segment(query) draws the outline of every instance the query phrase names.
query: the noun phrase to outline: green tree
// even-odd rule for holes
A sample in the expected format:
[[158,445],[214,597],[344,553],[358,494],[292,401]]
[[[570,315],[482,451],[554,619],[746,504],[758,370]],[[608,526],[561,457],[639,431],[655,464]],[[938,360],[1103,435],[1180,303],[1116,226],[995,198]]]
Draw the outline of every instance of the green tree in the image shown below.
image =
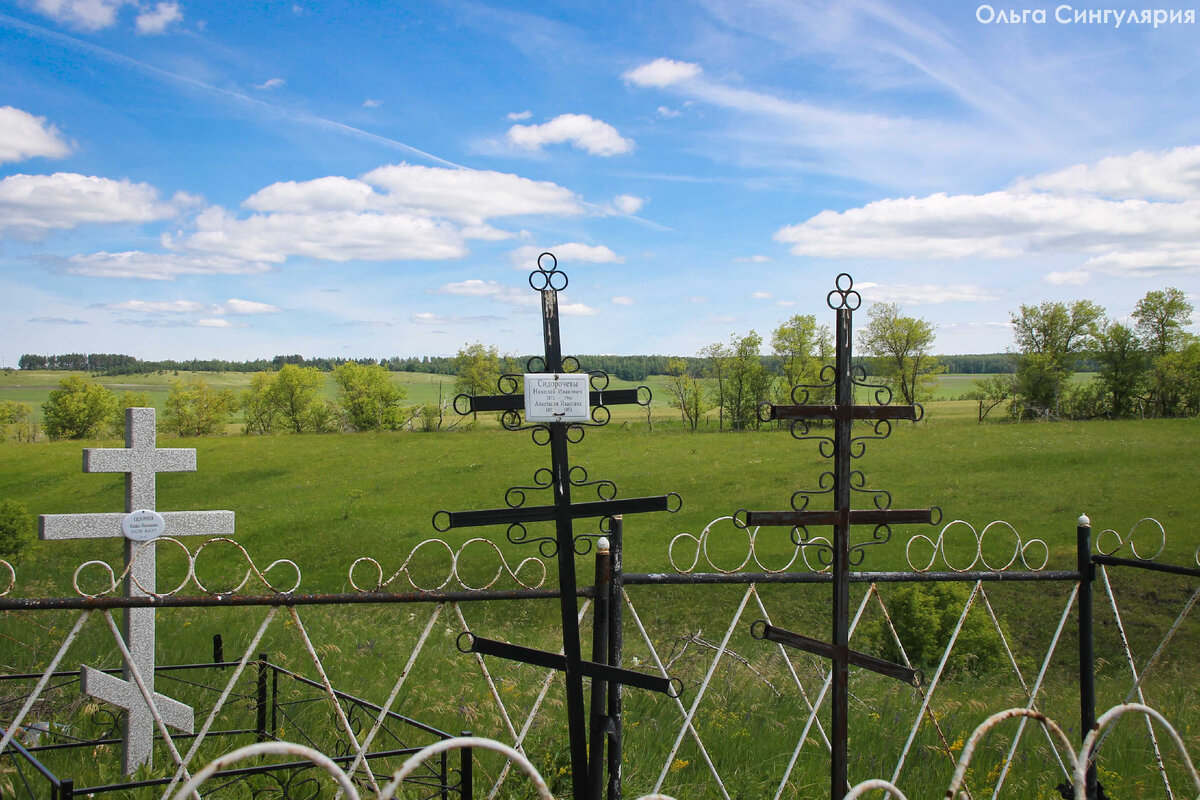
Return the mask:
[[325,377],[317,367],[303,367],[290,363],[282,366],[271,380],[270,400],[276,410],[277,417],[286,428],[295,433],[327,429],[329,422],[329,407],[319,399],[318,393],[325,383]]
[[934,326],[926,320],[902,315],[900,307],[893,303],[875,303],[868,311],[869,324],[859,334],[859,344],[866,354],[877,357],[881,377],[898,395],[904,404],[911,405],[931,396],[936,382],[936,375],[943,371],[938,361],[930,352],[936,335]]
[[1136,330],[1148,351],[1155,356],[1162,356],[1185,346],[1188,335],[1184,327],[1189,324],[1194,308],[1186,299],[1185,293],[1176,288],[1170,287],[1162,290],[1148,292],[1136,305],[1133,314]]
[[18,563],[23,550],[34,540],[34,530],[33,519],[23,504],[12,500],[4,500],[0,505],[0,558],[14,565]]
[[149,407],[153,406],[150,394],[146,391],[137,392],[126,390],[116,400],[116,405],[112,415],[109,420],[109,431],[112,436],[123,437],[125,432],[125,412],[126,408]]
[[703,372],[705,378],[710,381],[709,390],[709,397],[711,401],[711,406],[718,409],[718,429],[723,430],[727,413],[726,384],[732,353],[728,346],[718,342],[709,345],[701,349],[698,355],[705,360]]
[[1058,415],[1060,402],[1067,382],[1073,372],[1079,357],[1088,350],[1096,324],[1104,315],[1103,308],[1091,301],[1081,300],[1068,303],[1046,301],[1037,306],[1025,305],[1011,315],[1017,347],[1020,354],[1016,373],[1017,391],[1023,404],[1025,416]]
[[[823,367],[832,357],[833,349],[831,333],[827,326],[818,326],[814,315],[795,315],[781,322],[773,332],[771,340],[772,352],[779,360],[783,376],[776,401],[787,404],[792,402],[791,396],[792,388],[799,385],[814,385],[820,383],[819,376]],[[822,402],[824,398],[813,392],[810,396],[810,402]]]
[[400,428],[407,419],[399,403],[406,395],[405,389],[391,382],[390,372],[378,364],[365,365],[351,361],[337,366],[333,372],[333,378],[338,387],[338,402],[350,428],[356,431],[381,430],[395,430]]
[[978,401],[978,420],[981,424],[994,408],[1012,397],[1015,390],[1015,379],[1013,374],[1001,374],[974,380],[974,388],[966,394],[966,399],[973,399]]
[[250,388],[244,391],[239,398],[239,404],[244,416],[244,433],[264,435],[272,433],[275,428],[279,410],[276,405],[273,395],[273,384],[276,373],[259,372],[252,375]]
[[98,436],[112,414],[116,404],[113,394],[102,385],[78,376],[70,376],[61,380],[59,389],[50,392],[48,400],[42,405],[44,430],[51,439],[80,439]]
[[680,409],[682,421],[694,431],[703,415],[708,409],[706,394],[700,380],[689,367],[688,362],[680,358],[672,358],[667,362],[666,373],[668,380],[669,406]]
[[34,441],[36,434],[36,424],[33,420],[33,409],[28,403],[4,400],[0,402],[0,441],[9,439],[28,442]]
[[1193,340],[1178,350],[1156,358],[1149,378],[1157,412],[1163,416],[1200,416],[1200,342]]
[[733,430],[742,430],[759,427],[758,404],[770,398],[773,378],[763,363],[761,354],[762,338],[752,329],[747,335],[739,338],[736,334],[731,338],[724,393],[727,406],[726,412]]
[[200,377],[192,377],[188,381],[172,380],[165,404],[164,417],[164,428],[180,436],[200,436],[211,435],[222,430],[230,413],[237,407],[236,399],[231,389],[216,390]]
[[[469,344],[459,349],[454,358],[455,379],[455,389],[457,393],[471,395],[494,394],[497,390],[497,385],[501,371],[501,361],[498,351],[495,347],[488,347],[477,341],[473,344]],[[472,418],[478,418],[473,412]]]
[[1109,413],[1117,417],[1131,416],[1136,410],[1136,406],[1146,381],[1148,360],[1135,331],[1128,326],[1113,320],[1105,320],[1097,325],[1093,337],[1094,342],[1091,356],[1101,365],[1097,379],[1103,389]]

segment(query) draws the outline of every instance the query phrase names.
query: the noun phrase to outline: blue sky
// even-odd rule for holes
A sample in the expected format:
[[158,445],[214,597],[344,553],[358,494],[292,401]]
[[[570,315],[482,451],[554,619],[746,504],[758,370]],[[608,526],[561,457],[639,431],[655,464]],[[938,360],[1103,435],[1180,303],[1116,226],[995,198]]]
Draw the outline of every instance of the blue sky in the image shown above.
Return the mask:
[[[712,0],[655,2],[203,3],[184,0],[22,0],[0,4],[0,360],[13,367],[21,353],[124,352],[143,358],[446,355],[477,339],[512,354],[540,350],[537,297],[525,281],[539,251],[553,250],[571,281],[562,297],[566,351],[685,354],[752,329],[764,335],[793,313],[815,313],[826,323],[825,296],[838,272],[850,271],[866,302],[890,301],[937,324],[941,353],[1002,351],[1010,346],[1009,313],[1022,303],[1088,298],[1124,319],[1145,291],[1176,285],[1200,304],[1200,25],[1181,20],[1157,25],[1086,14],[1120,6],[857,0]],[[1012,9],[1029,12],[1016,23],[995,18]]]

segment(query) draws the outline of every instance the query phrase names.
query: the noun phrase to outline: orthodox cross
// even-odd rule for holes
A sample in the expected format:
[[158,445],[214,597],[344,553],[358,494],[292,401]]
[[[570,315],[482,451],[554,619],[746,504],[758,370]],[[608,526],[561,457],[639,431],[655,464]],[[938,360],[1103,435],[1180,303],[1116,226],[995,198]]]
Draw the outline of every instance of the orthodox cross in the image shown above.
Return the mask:
[[[508,523],[508,539],[514,543],[537,542],[546,558],[557,554],[563,651],[561,655],[468,635],[465,651],[491,655],[562,671],[565,675],[574,798],[583,800],[587,797],[588,775],[587,719],[584,706],[583,677],[671,694],[676,689],[671,680],[581,659],[578,617],[575,555],[586,553],[591,545],[587,535],[574,536],[573,520],[602,517],[601,524],[618,515],[657,511],[678,511],[678,494],[617,500],[613,481],[588,481],[585,469],[569,465],[568,445],[582,440],[585,426],[596,427],[606,424],[610,416],[607,405],[649,404],[649,389],[607,390],[608,377],[604,372],[580,373],[577,359],[562,356],[559,329],[558,293],[569,283],[552,253],[542,253],[529,279],[530,286],[541,295],[544,356],[528,359],[526,375],[502,375],[498,383],[500,395],[460,395],[455,398],[455,411],[463,415],[475,412],[500,411],[502,425],[509,430],[531,430],[534,443],[550,447],[551,468],[536,471],[533,486],[512,487],[505,494],[505,509],[458,512],[439,511],[434,515],[433,526],[441,532],[456,528]],[[553,505],[525,507],[526,491],[553,489]],[[525,523],[554,521],[555,536],[528,539]],[[571,487],[595,487],[599,501],[572,503]],[[603,769],[603,758],[591,767]]]
[[[183,448],[163,449],[156,448],[155,408],[130,408],[126,410],[126,448],[86,448],[83,452],[83,471],[87,473],[125,473],[125,513],[40,515],[39,536],[46,540],[106,538],[124,538],[125,596],[142,597],[156,593],[156,538],[202,535],[227,536],[234,532],[234,512],[225,511],[156,512],[156,474],[164,472],[188,472],[196,470],[196,450]],[[124,664],[121,679],[87,666],[82,667],[82,692],[126,710],[123,732],[123,773],[132,774],[141,764],[151,764],[155,724],[151,711],[133,676],[134,668],[152,697],[159,715],[167,725],[190,734],[193,730],[193,710],[188,706],[154,691],[155,667],[155,608],[126,608],[123,620],[123,636],[132,659]]]
[[[890,537],[890,524],[933,523],[933,509],[890,509],[890,493],[864,489],[864,474],[851,468],[852,459],[862,457],[867,439],[885,439],[890,433],[891,420],[919,420],[923,412],[918,405],[890,406],[891,389],[865,383],[865,370],[852,366],[852,313],[862,303],[849,274],[841,273],[827,296],[827,305],[836,312],[836,346],[832,377],[827,366],[821,371],[822,384],[792,388],[793,405],[761,404],[758,416],[764,421],[790,420],[795,438],[820,440],[820,453],[834,462],[833,471],[822,474],[819,490],[795,492],[790,512],[739,511],[734,519],[745,526],[790,526],[796,545],[821,547],[822,562],[832,565],[833,587],[832,644],[756,621],[752,627],[752,635],[832,659],[832,715],[833,749],[831,769],[831,798],[841,798],[847,790],[848,738],[848,672],[852,664],[916,685],[920,675],[913,669],[849,649],[849,566],[861,563],[865,546],[884,544]],[[853,525],[875,525],[872,541],[851,547],[850,530]],[[819,544],[807,536],[807,526],[833,526],[832,545]],[[806,510],[811,496],[832,492],[833,508],[828,511]],[[854,387],[874,388],[877,405],[854,405]],[[851,510],[852,491],[872,495],[875,509]],[[810,420],[833,420],[833,437],[811,435]],[[833,405],[809,404],[810,390],[834,390]],[[873,434],[853,437],[854,420],[874,421]]]

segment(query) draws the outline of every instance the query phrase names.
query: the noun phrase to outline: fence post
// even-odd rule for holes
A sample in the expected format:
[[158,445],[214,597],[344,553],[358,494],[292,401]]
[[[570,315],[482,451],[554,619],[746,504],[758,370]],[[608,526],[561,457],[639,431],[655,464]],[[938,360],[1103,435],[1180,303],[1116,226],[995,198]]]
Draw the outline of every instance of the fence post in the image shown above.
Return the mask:
[[73,800],[74,796],[74,783],[73,779],[64,779],[59,786],[59,798],[62,800]]
[[[595,562],[595,590],[593,620],[592,658],[595,663],[608,664],[609,634],[609,600],[611,569],[611,543],[605,536],[598,541]],[[594,676],[591,681],[590,749],[588,783],[588,800],[601,800],[604,785],[606,725],[607,721],[607,682]]]
[[257,664],[256,725],[257,741],[265,741],[267,737],[267,653],[260,653]]
[[[472,800],[473,792],[473,749],[468,747],[460,749],[460,800]],[[467,738],[473,734],[469,731],[462,731],[460,735]]]
[[[615,516],[610,531],[609,634],[608,663],[615,667],[622,667],[623,635],[623,565],[622,556],[623,534],[623,517]],[[611,686],[608,695],[608,775],[607,800],[621,800],[622,789],[622,686],[618,681]]]
[[[1079,574],[1079,660],[1081,741],[1095,726],[1095,680],[1093,613],[1093,583],[1095,579],[1095,567],[1091,559],[1091,529],[1089,517],[1081,515],[1077,522],[1077,562]],[[1089,800],[1097,799],[1096,765],[1090,762],[1086,771],[1085,796]]]
[[213,660],[214,664],[222,665],[217,668],[224,670],[223,639],[221,633],[213,634]]

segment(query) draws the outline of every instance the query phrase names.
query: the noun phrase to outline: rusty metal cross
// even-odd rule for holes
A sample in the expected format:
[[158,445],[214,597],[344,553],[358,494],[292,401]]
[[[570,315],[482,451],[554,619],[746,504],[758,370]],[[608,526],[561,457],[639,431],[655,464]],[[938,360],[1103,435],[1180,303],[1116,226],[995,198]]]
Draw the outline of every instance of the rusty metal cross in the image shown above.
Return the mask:
[[[875,421],[877,434],[880,426],[890,426],[890,420],[919,420],[921,406],[854,405],[854,387],[867,385],[858,380],[852,361],[852,313],[862,303],[849,275],[842,273],[827,296],[827,303],[836,313],[836,345],[832,381],[834,404],[761,405],[760,419],[800,421],[807,433],[809,420],[832,420],[834,437],[797,437],[822,439],[822,454],[833,459],[832,483],[833,508],[827,511],[807,510],[809,496],[804,492],[795,493],[791,511],[739,511],[734,518],[744,526],[788,526],[798,531],[814,525],[833,527],[832,544],[833,605],[832,644],[756,621],[751,631],[756,636],[832,659],[832,731],[831,798],[841,798],[848,789],[848,676],[850,664],[915,684],[919,676],[915,670],[849,649],[849,580],[852,554],[862,555],[864,546],[883,543],[887,538],[877,535],[891,524],[933,523],[933,509],[890,509],[890,494],[862,489],[862,474],[851,469],[852,459],[862,454],[863,441],[854,438],[852,426],[855,420]],[[872,542],[851,547],[850,530],[853,525],[874,525],[877,533]],[[875,495],[875,509],[851,509],[852,490]],[[830,388],[829,382],[819,387],[795,387],[793,401],[799,388],[807,401],[807,388]],[[831,452],[824,451],[826,442],[832,445]],[[885,434],[861,438],[884,438]],[[804,500],[797,508],[797,495]]]

